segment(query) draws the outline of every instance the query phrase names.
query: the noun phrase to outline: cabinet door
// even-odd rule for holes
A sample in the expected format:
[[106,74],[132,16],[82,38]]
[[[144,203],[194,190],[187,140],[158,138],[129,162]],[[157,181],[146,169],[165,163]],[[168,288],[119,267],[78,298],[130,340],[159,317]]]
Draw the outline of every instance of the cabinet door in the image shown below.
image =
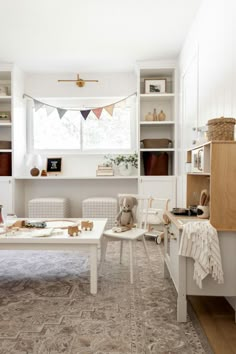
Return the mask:
[[146,177],[140,178],[139,185],[139,194],[151,196],[161,198],[170,198],[169,209],[170,210],[174,207],[176,207],[176,178],[173,176],[170,176],[166,177]]
[[3,205],[5,215],[8,214],[14,213],[13,202],[13,186],[12,179],[10,178],[1,178],[0,181],[0,204]]

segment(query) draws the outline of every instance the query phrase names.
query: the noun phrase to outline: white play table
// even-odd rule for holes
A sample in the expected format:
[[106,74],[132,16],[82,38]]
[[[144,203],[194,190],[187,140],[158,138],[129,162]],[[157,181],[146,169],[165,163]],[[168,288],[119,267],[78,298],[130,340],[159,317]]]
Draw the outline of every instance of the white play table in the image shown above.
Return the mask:
[[[58,230],[58,234],[47,236],[37,236],[33,229],[17,231],[14,236],[10,233],[0,235],[0,250],[44,250],[67,251],[75,251],[84,250],[88,252],[90,256],[90,290],[91,294],[97,294],[97,273],[98,249],[104,229],[106,225],[107,219],[103,218],[99,219],[89,219],[93,222],[94,226],[92,231],[83,231],[77,236],[72,237],[68,235],[67,227],[60,230],[60,224],[64,226],[72,222],[78,223],[83,219],[68,219],[64,220],[56,219],[48,219],[48,226],[53,225],[54,221],[54,226]],[[35,219],[32,221],[45,221],[41,219]],[[27,219],[28,222],[33,220]]]

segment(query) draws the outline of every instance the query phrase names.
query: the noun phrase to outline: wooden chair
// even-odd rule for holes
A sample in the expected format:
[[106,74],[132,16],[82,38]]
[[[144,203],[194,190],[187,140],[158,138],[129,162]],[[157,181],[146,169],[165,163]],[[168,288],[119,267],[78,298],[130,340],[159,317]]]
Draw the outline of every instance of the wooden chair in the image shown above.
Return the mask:
[[163,217],[164,213],[168,210],[169,199],[165,198],[161,198],[151,197],[150,200],[149,209],[148,207],[147,224],[148,230],[146,234],[144,235],[148,236],[153,237],[156,239],[156,243],[159,244],[161,243],[162,239],[164,239],[164,225],[165,223]]
[[[124,241],[128,241],[129,247],[130,274],[130,281],[133,285],[134,269],[133,271],[134,265],[134,253],[136,242],[139,238],[142,240],[147,259],[150,264],[150,260],[145,239],[145,233],[148,231],[147,224],[148,209],[150,205],[150,197],[144,196],[135,195],[131,195],[137,198],[138,204],[134,211],[136,218],[137,222],[135,227],[130,230],[123,232],[119,233],[115,232],[111,229],[105,231],[103,235],[101,247],[101,270],[105,260],[107,245],[109,241],[121,241],[120,248],[120,263],[122,262],[123,244]],[[123,195],[119,195],[118,197],[125,196]]]

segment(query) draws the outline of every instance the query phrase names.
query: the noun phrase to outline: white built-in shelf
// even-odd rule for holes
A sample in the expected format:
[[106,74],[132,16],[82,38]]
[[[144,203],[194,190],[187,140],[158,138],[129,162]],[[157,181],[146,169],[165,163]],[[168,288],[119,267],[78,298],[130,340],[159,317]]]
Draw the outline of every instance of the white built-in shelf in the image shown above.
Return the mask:
[[1,103],[8,102],[10,101],[12,97],[10,96],[0,96],[0,101]]
[[140,151],[143,152],[154,152],[163,151],[170,152],[176,150],[173,148],[141,148]]
[[149,94],[140,94],[140,100],[143,101],[147,101],[145,102],[156,100],[156,99],[163,100],[169,100],[174,98],[175,94],[173,93],[151,93]]
[[165,125],[173,125],[176,123],[172,121],[140,121],[140,125],[149,126]]
[[12,152],[12,149],[0,149],[0,152]]
[[8,127],[12,126],[12,123],[10,122],[0,122],[0,126],[3,127]]
[[187,175],[195,175],[206,176],[210,176],[210,173],[202,172],[191,172],[193,173],[189,172],[191,173],[187,173]]
[[94,180],[107,179],[111,180],[134,179],[138,179],[138,176],[132,176],[99,176],[98,177],[94,176],[78,176],[80,177],[74,176],[71,177],[67,176],[44,176],[46,177],[38,176],[35,177],[31,176],[21,176],[13,177],[17,180]]

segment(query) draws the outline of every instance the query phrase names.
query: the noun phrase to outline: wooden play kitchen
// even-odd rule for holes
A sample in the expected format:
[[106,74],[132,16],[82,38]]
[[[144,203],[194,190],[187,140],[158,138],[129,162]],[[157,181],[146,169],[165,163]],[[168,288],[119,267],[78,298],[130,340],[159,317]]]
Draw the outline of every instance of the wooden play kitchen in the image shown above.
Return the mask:
[[[236,262],[235,254],[236,244],[236,239],[235,235],[236,227],[236,187],[235,183],[236,171],[236,141],[212,141],[195,147],[187,152],[187,161],[191,166],[191,170],[187,175],[187,192],[186,207],[199,203],[198,209],[207,207],[209,212],[209,218],[211,225],[217,228],[221,252],[222,266],[224,274],[224,283],[218,284],[210,275],[204,279],[202,288],[199,288],[193,278],[194,270],[194,262],[192,258],[180,256],[179,252],[183,229],[185,223],[196,221],[203,223],[209,223],[208,218],[199,218],[192,216],[188,216],[176,215],[172,212],[166,212],[166,217],[169,224],[165,225],[164,270],[164,276],[172,279],[177,292],[177,321],[182,322],[187,321],[187,295],[236,297],[236,280],[235,276]],[[195,169],[197,165],[199,169]]]
[[[205,190],[209,191],[209,216],[211,224],[219,231],[236,231],[236,187],[235,183],[236,171],[236,141],[212,141],[195,147],[187,152],[187,162],[191,164],[192,168],[191,172],[187,174],[187,186],[186,207],[193,205],[205,196],[201,196],[201,192]],[[201,170],[195,172],[194,167],[194,162],[192,159],[193,156],[202,160],[197,162],[197,166],[201,166]],[[193,153],[198,150],[198,154]]]

